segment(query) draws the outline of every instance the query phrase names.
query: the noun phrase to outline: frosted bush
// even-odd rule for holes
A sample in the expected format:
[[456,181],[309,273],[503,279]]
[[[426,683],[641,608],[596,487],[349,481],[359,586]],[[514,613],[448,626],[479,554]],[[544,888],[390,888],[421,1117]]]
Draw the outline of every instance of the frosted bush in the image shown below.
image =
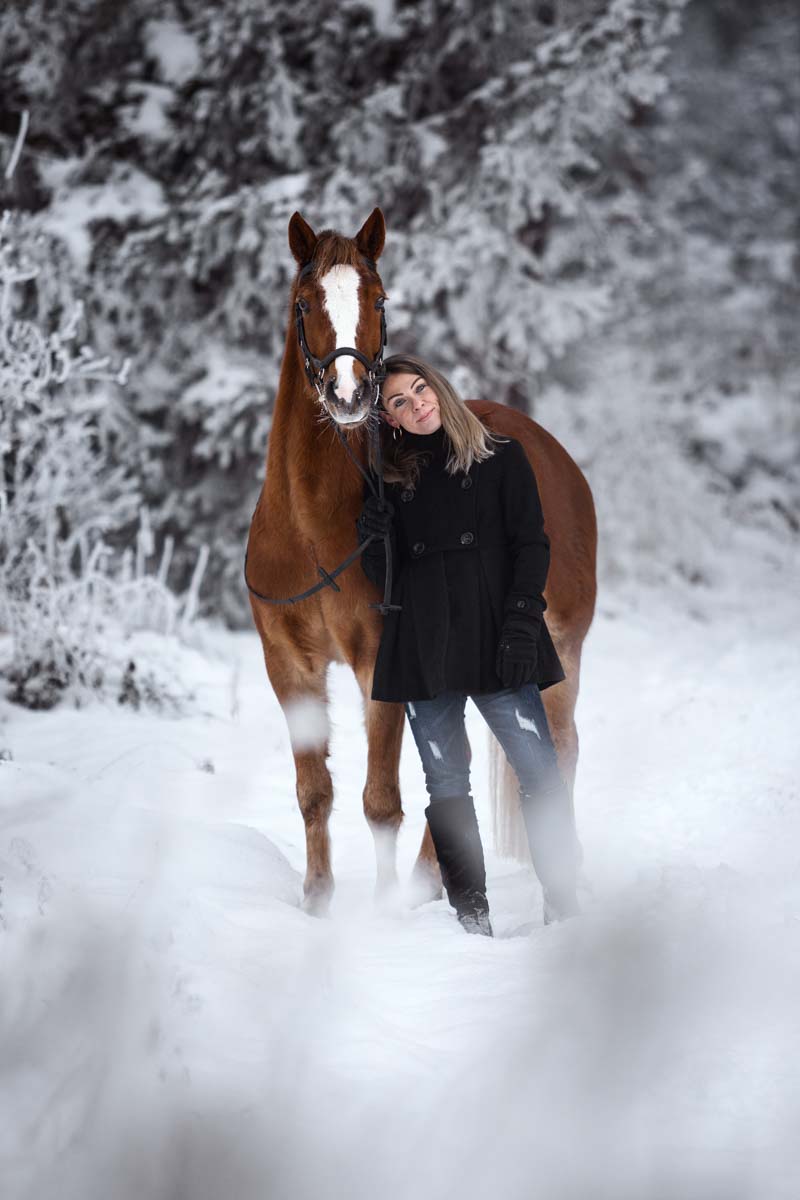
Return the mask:
[[[114,463],[105,418],[114,405],[111,393],[80,391],[64,386],[80,377],[124,382],[126,368],[115,375],[85,347],[73,352],[79,310],[54,334],[26,317],[17,285],[40,281],[40,271],[26,252],[27,226],[5,215],[0,226],[0,632],[8,635],[9,647],[0,669],[10,682],[9,698],[34,709],[50,708],[68,694],[78,704],[91,695],[109,696],[136,707],[145,704],[178,708],[185,697],[153,648],[131,650],[135,633],[148,630],[167,637],[185,633],[196,612],[198,591],[208,554],[203,548],[185,597],[174,596],[166,581],[174,546],[171,538],[164,539],[157,566],[149,568],[156,549],[148,512],[127,469]],[[135,548],[123,548],[133,537]]]
[[1,619],[11,636],[11,655],[4,672],[11,684],[9,699],[36,709],[51,708],[67,695],[78,705],[93,695],[114,699],[138,709],[141,705],[178,711],[189,697],[170,669],[162,666],[157,643],[137,641],[136,634],[147,630],[171,639],[186,632],[196,607],[195,591],[177,598],[162,579],[169,552],[165,552],[158,573],[129,576],[129,555],[115,555],[98,542],[87,564],[79,564],[72,576],[52,574],[35,545],[31,542],[16,585],[4,598]]

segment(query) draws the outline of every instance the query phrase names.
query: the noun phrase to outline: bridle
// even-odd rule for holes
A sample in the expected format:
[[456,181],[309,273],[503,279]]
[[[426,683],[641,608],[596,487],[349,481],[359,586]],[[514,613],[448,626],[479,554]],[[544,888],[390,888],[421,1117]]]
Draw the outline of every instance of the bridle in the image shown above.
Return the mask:
[[[339,356],[350,356],[361,362],[367,372],[368,381],[373,391],[372,403],[377,406],[380,386],[383,376],[383,356],[387,339],[387,332],[383,298],[376,300],[376,309],[380,311],[380,344],[376,356],[371,360],[355,347],[337,347],[321,359],[316,357],[309,348],[305,332],[303,315],[310,310],[308,303],[302,298],[298,298],[295,303],[295,323],[298,341],[303,359],[306,376],[321,398],[323,394],[322,382],[326,369]],[[298,282],[314,272],[314,262],[308,262],[301,269],[298,276]],[[364,261],[371,270],[376,271],[376,265],[373,260],[365,258]]]
[[[321,359],[313,355],[308,346],[302,315],[310,309],[305,299],[298,298],[295,303],[295,328],[307,378],[322,401],[323,397],[322,382],[326,368],[338,357],[346,354],[360,361],[366,369],[368,381],[373,391],[371,406],[377,410],[380,397],[380,385],[385,375],[383,357],[387,339],[386,321],[382,298],[375,303],[380,313],[380,345],[375,358],[371,361],[355,347],[337,347]],[[250,593],[263,602],[272,605],[294,604],[310,597],[329,585],[337,592],[342,591],[334,580],[352,564],[379,535],[371,534],[330,573],[318,564],[321,580],[304,592],[285,598],[268,597],[252,587],[247,576],[247,554],[245,554],[244,573],[245,583]],[[377,486],[370,473],[354,455],[338,423],[334,422],[337,434],[346,453],[361,475],[382,509],[385,505],[379,420],[370,422],[369,435],[372,440],[373,458],[376,465]],[[391,544],[391,536],[388,532],[383,538],[386,561],[386,572],[383,602],[369,605],[384,616],[393,611],[401,611],[401,606],[391,604],[393,566]],[[298,276],[299,281],[311,274],[315,268],[313,262],[308,262],[301,269]],[[363,258],[370,270],[376,271],[376,265],[371,259]]]

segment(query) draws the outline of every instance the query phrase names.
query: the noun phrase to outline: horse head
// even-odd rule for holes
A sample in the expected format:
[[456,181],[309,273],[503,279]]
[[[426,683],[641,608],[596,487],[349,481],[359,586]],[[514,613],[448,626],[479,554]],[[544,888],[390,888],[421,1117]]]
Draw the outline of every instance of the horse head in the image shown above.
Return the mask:
[[377,207],[352,239],[326,229],[317,235],[297,211],[289,223],[289,245],[299,266],[292,293],[292,305],[297,333],[297,347],[309,385],[313,387],[326,413],[339,425],[357,425],[366,421],[377,399],[385,340],[384,290],[376,265],[385,242],[385,225],[382,211]]

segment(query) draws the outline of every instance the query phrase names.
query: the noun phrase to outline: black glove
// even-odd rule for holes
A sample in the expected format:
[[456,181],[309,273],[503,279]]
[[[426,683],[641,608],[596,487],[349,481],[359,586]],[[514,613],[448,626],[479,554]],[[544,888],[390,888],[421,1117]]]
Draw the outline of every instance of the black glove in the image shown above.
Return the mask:
[[512,594],[508,599],[505,608],[506,616],[501,632],[496,661],[496,670],[504,688],[517,689],[532,680],[536,672],[538,656],[538,640],[542,617],[541,608],[528,597]]
[[392,531],[394,516],[394,508],[388,499],[383,499],[383,508],[377,496],[370,494],[365,500],[362,511],[357,520],[357,527],[359,538],[363,542],[368,536],[375,535],[382,537]]
[[508,633],[504,632],[501,636],[497,654],[496,671],[505,689],[518,689],[532,680],[536,672],[538,654],[536,641],[531,638],[530,634]]

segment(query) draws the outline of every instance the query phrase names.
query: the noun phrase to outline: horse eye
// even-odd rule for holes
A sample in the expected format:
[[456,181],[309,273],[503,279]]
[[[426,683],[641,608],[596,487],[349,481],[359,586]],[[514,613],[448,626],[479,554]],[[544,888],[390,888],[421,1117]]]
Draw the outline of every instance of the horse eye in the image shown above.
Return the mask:
[[376,310],[382,311],[384,309],[386,297],[380,297],[375,301],[375,306]]
[[310,304],[304,298],[300,297],[297,301],[298,306],[303,313],[308,313],[310,310]]

